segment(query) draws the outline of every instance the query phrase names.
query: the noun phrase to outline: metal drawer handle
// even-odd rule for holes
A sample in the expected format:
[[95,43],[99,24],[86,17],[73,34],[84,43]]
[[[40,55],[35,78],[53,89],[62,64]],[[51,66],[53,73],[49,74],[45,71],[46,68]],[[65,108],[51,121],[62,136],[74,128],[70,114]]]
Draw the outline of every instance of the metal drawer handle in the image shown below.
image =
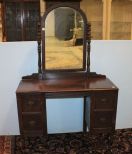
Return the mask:
[[106,118],[100,118],[101,123],[102,122],[105,122],[106,120]]
[[28,103],[29,105],[33,105],[35,103],[33,101],[29,101]]
[[33,126],[37,123],[34,121],[29,121],[29,123],[32,127]]
[[102,102],[106,102],[108,100],[106,98],[102,98],[101,100]]

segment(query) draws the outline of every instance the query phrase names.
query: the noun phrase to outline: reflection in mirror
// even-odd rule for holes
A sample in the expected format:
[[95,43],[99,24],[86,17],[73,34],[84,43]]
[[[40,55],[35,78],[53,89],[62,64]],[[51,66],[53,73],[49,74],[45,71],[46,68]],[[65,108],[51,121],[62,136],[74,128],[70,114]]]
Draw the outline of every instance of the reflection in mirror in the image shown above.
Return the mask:
[[51,11],[48,15],[45,22],[45,62],[46,60],[45,66],[46,70],[64,69],[82,69],[83,67],[83,46],[84,22],[82,17],[79,12],[71,8],[67,7],[60,7]]

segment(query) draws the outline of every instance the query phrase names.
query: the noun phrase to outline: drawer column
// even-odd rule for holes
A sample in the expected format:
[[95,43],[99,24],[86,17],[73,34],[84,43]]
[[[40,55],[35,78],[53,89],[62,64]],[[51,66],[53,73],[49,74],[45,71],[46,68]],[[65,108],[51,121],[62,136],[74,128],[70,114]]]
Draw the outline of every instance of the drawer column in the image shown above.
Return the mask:
[[44,94],[37,93],[33,93],[19,94],[18,92],[17,97],[17,103],[19,116],[19,120],[20,132],[22,135],[43,135],[47,134],[47,126],[46,109],[46,105],[45,98]]
[[117,107],[117,103],[118,91],[115,91],[109,90],[107,91],[100,91],[94,92],[92,96],[91,95],[91,99],[90,120],[90,131],[93,132],[98,132],[96,133],[105,132],[110,132],[115,130],[116,114]]

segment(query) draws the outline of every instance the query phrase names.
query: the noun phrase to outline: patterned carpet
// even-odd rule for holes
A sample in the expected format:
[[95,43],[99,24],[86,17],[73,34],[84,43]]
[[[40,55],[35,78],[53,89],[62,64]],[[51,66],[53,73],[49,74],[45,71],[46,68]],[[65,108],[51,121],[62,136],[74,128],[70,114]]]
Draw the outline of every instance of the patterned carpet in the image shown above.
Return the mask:
[[46,137],[23,137],[17,136],[15,139],[15,145],[14,150],[15,150],[14,154],[132,154],[132,129],[127,129],[123,130],[116,130],[116,131],[113,135],[109,134],[100,134],[95,136],[88,133],[84,134],[83,133],[67,134],[49,135]]
[[11,154],[11,137],[4,136],[0,136],[0,154]]

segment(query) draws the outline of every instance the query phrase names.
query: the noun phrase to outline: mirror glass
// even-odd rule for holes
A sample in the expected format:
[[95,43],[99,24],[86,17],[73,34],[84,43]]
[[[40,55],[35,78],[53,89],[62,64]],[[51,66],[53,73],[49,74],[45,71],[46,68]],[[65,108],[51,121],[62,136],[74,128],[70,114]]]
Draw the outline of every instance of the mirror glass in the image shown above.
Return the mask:
[[55,70],[78,69],[82,69],[83,67],[83,50],[84,30],[84,22],[82,17],[80,13],[76,10],[69,7],[58,7],[50,12],[47,16],[45,22],[45,69],[48,70]]

